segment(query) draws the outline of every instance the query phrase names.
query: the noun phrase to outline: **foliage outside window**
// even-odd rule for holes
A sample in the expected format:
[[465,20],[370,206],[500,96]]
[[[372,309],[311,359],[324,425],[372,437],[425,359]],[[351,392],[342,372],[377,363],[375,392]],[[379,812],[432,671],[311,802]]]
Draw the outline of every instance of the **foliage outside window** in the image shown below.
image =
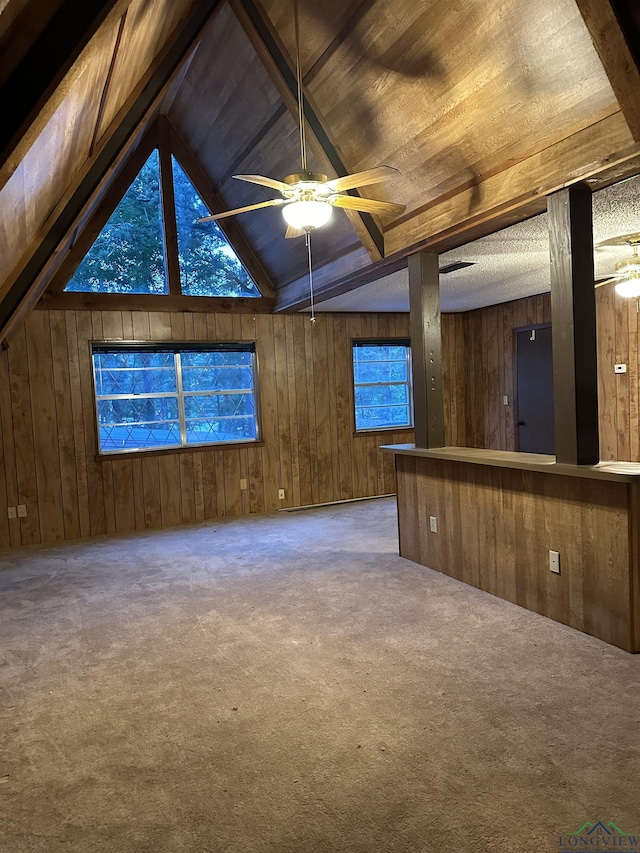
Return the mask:
[[[68,283],[64,290],[79,292],[146,294],[169,294],[165,260],[170,247],[164,242],[163,203],[161,192],[161,163],[157,148],[152,153],[134,180]],[[229,297],[260,297],[259,291],[216,222],[198,223],[198,219],[210,213],[191,181],[176,159],[171,157],[171,177],[173,181],[181,293],[188,296]]]
[[388,340],[359,340],[353,342],[353,361],[355,416],[356,431],[383,430],[392,430],[413,425],[413,408],[411,378],[411,355],[410,342],[406,340],[392,339]]
[[190,180],[176,159],[172,158],[180,272],[182,293],[189,296],[260,297],[259,292],[216,222],[198,223],[198,219],[209,215],[209,211]]
[[105,454],[174,448],[201,445],[257,441],[259,436],[256,388],[255,345],[251,343],[215,344],[142,345],[134,346],[94,345],[93,354],[99,445],[100,452]]

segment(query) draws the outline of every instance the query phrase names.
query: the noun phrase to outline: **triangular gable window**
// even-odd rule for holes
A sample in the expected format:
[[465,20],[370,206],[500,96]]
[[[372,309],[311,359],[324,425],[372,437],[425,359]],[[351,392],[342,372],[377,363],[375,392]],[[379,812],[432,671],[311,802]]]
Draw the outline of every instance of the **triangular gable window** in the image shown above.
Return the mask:
[[[163,212],[159,150],[154,149],[66,286],[64,291],[129,294],[168,294],[170,290],[165,263],[167,248],[164,243]],[[260,292],[216,222],[198,223],[198,218],[209,215],[209,211],[195,187],[176,159],[171,156],[171,164],[174,195],[181,293],[186,296],[231,297],[261,297]]]
[[164,294],[168,292],[165,269],[160,193],[159,162],[158,150],[154,150],[134,180],[65,288],[66,291],[109,293],[148,294]]
[[182,293],[189,296],[248,297],[259,297],[260,293],[216,222],[198,223],[198,218],[209,215],[209,211],[189,178],[176,159],[172,156],[172,161],[180,272]]

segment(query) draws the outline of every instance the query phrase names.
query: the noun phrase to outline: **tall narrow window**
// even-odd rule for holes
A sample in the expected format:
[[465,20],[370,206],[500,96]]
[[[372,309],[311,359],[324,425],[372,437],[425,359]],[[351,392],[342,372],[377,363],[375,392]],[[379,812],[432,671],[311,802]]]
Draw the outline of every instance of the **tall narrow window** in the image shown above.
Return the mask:
[[134,180],[65,288],[69,291],[142,294],[163,294],[168,292],[165,272],[162,219],[160,197],[159,162],[158,150],[154,150]]
[[181,284],[182,293],[190,296],[259,297],[260,293],[216,222],[198,223],[198,219],[209,215],[209,211],[189,178],[174,156],[172,162]]
[[113,453],[200,445],[256,441],[259,435],[255,369],[255,347],[253,343],[197,344],[123,346],[95,344],[93,354],[99,445],[100,453]]
[[411,378],[411,355],[410,342],[406,340],[392,339],[388,340],[359,340],[353,342],[353,357],[355,420],[356,431],[383,430],[391,430],[404,427],[411,427],[413,423],[413,408]]

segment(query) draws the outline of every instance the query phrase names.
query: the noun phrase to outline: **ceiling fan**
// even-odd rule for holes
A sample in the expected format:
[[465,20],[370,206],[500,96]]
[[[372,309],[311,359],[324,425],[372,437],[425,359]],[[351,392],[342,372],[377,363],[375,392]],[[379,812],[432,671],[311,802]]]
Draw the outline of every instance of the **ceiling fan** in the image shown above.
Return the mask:
[[626,298],[640,297],[640,257],[639,253],[640,241],[640,233],[639,233],[600,242],[599,246],[629,245],[632,250],[632,255],[616,263],[614,276],[595,282],[595,288],[615,283],[615,291]]
[[331,217],[333,207],[381,215],[397,216],[404,212],[406,206],[390,202],[379,201],[348,194],[347,191],[380,182],[397,174],[397,169],[384,165],[330,180],[323,173],[308,171],[300,55],[298,5],[294,0],[294,19],[295,23],[298,126],[300,149],[301,171],[287,176],[281,180],[259,175],[233,175],[234,178],[267,187],[281,193],[280,197],[201,218],[197,222],[215,221],[231,216],[258,209],[277,206],[281,207],[287,226],[285,237],[291,238],[307,235],[308,243],[310,230],[326,225]]

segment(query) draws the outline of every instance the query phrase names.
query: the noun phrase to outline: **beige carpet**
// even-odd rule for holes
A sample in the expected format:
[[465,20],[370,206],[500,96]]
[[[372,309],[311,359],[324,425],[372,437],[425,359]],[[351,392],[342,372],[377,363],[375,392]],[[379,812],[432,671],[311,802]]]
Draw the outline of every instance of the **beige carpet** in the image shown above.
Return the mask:
[[393,498],[292,513],[284,513],[51,547],[0,552],[0,642],[2,682],[0,717],[0,851],[41,853],[276,852],[441,853],[445,851],[558,851],[558,839],[589,821],[613,821],[626,832],[640,830],[640,659],[399,558]]

